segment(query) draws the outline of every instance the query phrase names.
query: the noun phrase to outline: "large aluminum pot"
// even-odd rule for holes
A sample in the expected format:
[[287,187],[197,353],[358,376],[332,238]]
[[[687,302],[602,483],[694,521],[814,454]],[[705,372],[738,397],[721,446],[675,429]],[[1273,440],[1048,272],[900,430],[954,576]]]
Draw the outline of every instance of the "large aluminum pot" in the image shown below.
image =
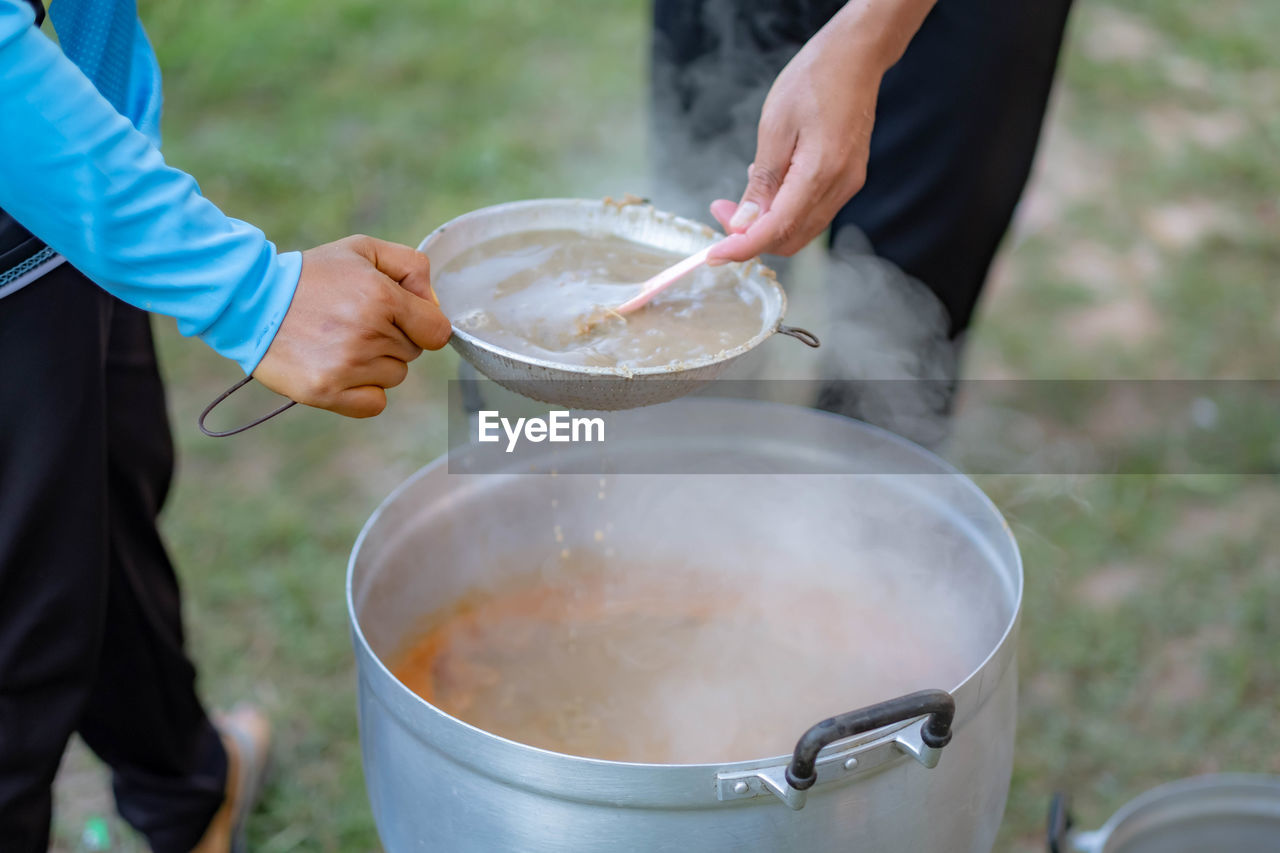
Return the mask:
[[[1013,758],[1016,692],[1015,648],[1023,575],[1016,543],[1000,514],[972,482],[926,451],[884,431],[844,418],[802,408],[750,401],[693,399],[631,412],[610,422],[607,442],[548,452],[542,465],[525,454],[504,473],[464,475],[477,444],[426,466],[391,495],[369,520],[355,545],[348,572],[348,602],[358,666],[360,728],[367,788],[382,841],[388,851],[503,851],[573,853],[580,851],[902,851],[906,853],[989,853],[1002,817]],[[616,519],[614,546],[637,554],[673,546],[700,553],[744,553],[787,574],[812,565],[848,566],[854,541],[924,591],[967,563],[968,617],[982,642],[967,678],[937,687],[954,697],[954,723],[935,693],[899,700],[816,726],[799,744],[796,754],[722,764],[629,764],[557,754],[504,739],[454,719],[405,688],[384,664],[425,616],[507,569],[511,555],[548,549],[552,522],[559,524],[566,544],[587,543],[603,523]],[[953,638],[938,635],[925,611],[900,614],[919,633],[921,655],[944,649]],[[875,654],[875,649],[817,649],[812,654]],[[598,500],[601,471],[608,472],[608,501]],[[741,638],[746,644],[772,641],[763,633]],[[750,707],[750,692],[732,704]]]

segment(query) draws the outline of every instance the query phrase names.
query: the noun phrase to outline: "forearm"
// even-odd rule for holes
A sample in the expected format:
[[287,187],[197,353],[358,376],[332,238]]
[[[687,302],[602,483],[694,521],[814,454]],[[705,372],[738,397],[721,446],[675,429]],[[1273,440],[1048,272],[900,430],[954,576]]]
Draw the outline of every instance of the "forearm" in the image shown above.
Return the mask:
[[815,37],[844,48],[839,52],[850,66],[856,66],[859,72],[881,75],[900,59],[929,12],[935,4],[935,0],[850,0]]
[[226,216],[201,195],[193,178],[166,165],[153,143],[107,103],[73,64],[47,38],[30,26],[32,14],[24,2],[0,1],[0,207],[105,289],[130,304],[175,317],[183,334],[198,336],[250,372],[268,347],[289,306],[302,264],[298,253],[280,255],[258,228]]
[[737,205],[727,199],[714,202],[711,211],[730,235],[711,252],[711,262],[743,261],[765,253],[793,255],[829,226],[839,210],[860,190],[865,178],[881,78],[902,56],[934,4],[934,0],[851,0],[793,57],[774,82],[764,104],[758,128],[757,146],[746,189]]

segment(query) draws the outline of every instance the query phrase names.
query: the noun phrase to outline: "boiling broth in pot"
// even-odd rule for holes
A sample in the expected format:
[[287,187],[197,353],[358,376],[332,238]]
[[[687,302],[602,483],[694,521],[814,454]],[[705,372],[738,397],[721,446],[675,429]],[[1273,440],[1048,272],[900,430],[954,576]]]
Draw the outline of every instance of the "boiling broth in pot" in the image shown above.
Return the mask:
[[[798,573],[739,565],[659,564],[591,548],[577,548],[549,558],[542,567],[515,573],[497,588],[479,589],[430,616],[389,660],[392,671],[410,689],[445,712],[491,733],[548,750],[600,759],[652,763],[728,762],[789,753],[802,731],[825,717],[924,688],[954,688],[976,664],[990,638],[979,634],[955,589],[902,582],[896,572],[849,572],[848,566]],[[946,643],[922,642],[922,633],[949,638]]]
[[763,330],[763,308],[758,294],[745,285],[731,267],[700,268],[658,295],[647,307],[624,317],[608,311],[638,293],[639,284],[678,261],[682,256],[610,235],[587,235],[567,230],[525,231],[487,241],[466,251],[433,272],[433,284],[443,311],[457,327],[512,352],[560,363],[597,366],[656,367],[713,356],[747,342]]

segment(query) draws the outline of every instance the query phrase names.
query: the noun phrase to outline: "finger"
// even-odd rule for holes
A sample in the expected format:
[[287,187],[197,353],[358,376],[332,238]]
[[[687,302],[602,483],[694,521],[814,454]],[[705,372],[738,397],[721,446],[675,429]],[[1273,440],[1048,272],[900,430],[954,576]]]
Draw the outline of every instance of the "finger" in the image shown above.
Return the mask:
[[402,287],[421,298],[440,304],[431,286],[430,275],[430,262],[426,255],[407,246],[371,237],[364,237],[356,241],[356,250],[373,263],[378,270],[394,280]]
[[725,233],[730,233],[730,228],[729,223],[738,206],[737,203],[726,199],[719,199],[712,202],[710,206],[710,211],[712,215],[721,226]]
[[346,389],[336,394],[331,401],[318,407],[353,418],[365,418],[378,415],[385,409],[387,401],[386,393],[383,388],[370,385],[365,385]]
[[350,372],[348,379],[354,386],[358,387],[367,385],[381,387],[387,389],[395,387],[402,383],[408,374],[408,365],[403,361],[387,356],[382,356],[373,359],[366,364]]
[[787,177],[798,136],[794,128],[785,123],[774,122],[766,116],[762,116],[758,129],[755,159],[748,169],[748,184],[729,223],[730,231],[738,233],[745,231],[758,216],[770,210]]
[[834,180],[826,179],[816,167],[812,177],[813,195],[806,200],[803,213],[794,228],[793,236],[780,242],[768,251],[782,255],[792,255],[803,249],[816,237],[826,230],[841,210],[862,187],[865,173],[857,168],[846,169],[842,176]]
[[808,226],[807,210],[816,188],[815,176],[810,172],[793,170],[787,181],[778,192],[771,208],[744,233],[730,235],[715,246],[709,255],[709,260],[726,261],[745,261],[763,254],[776,252],[779,247],[801,239],[805,245],[816,233],[801,232],[802,226]]
[[791,237],[780,242],[768,251],[773,254],[791,256],[802,250],[829,227],[844,203],[839,196],[829,195],[810,204],[795,226]]
[[[380,354],[399,360],[406,363],[411,362],[421,355],[422,347],[416,343],[396,324],[394,318],[401,298],[397,294],[392,309],[391,322],[379,331],[386,337],[386,343]],[[392,283],[391,287],[398,287]]]
[[[785,223],[780,213],[771,212],[759,220],[757,226],[742,234],[731,235],[720,242],[713,251],[716,256],[708,261],[713,265],[737,261],[746,261],[764,254],[790,255],[802,248],[818,234],[821,228],[811,233],[802,229],[803,223]],[[797,248],[790,248],[797,243]]]
[[785,256],[792,256],[803,250],[816,238],[827,230],[839,209],[838,205],[827,211],[813,210],[796,226],[794,236],[770,249],[768,253]]
[[422,298],[407,290],[400,290],[394,302],[395,306],[393,321],[397,327],[403,331],[414,344],[427,350],[438,350],[448,342],[452,331],[450,323],[435,303]]
[[388,298],[385,312],[376,324],[376,328],[369,327],[360,343],[360,358],[373,358],[384,356],[408,363],[413,361],[421,355],[422,348],[411,340],[407,335],[395,322],[395,316],[402,300],[403,289],[393,282],[383,278],[381,284],[387,288]]

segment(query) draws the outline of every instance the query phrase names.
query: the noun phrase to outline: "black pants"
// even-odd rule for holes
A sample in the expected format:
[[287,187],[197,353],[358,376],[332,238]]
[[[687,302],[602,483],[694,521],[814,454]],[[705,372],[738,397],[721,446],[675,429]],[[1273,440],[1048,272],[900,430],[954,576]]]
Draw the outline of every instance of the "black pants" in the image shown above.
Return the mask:
[[[967,328],[994,253],[1005,232],[1030,171],[1071,0],[938,0],[901,60],[883,77],[865,185],[834,219],[832,241],[848,226],[857,226],[869,239],[873,252],[928,286],[946,309],[952,338]],[[760,108],[770,83],[790,58],[844,4],[844,0],[656,0],[652,72],[656,170],[661,182],[656,201],[704,219],[707,204],[716,197],[738,198],[746,182],[746,166],[753,156]]]
[[173,450],[147,315],[112,298],[65,264],[0,303],[0,852],[35,853],[48,847],[52,780],[70,735],[75,731],[111,767],[118,810],[161,853],[191,850],[223,799],[227,758],[195,692],[195,670],[184,651],[178,584],[155,524],[173,473]]
[[[1006,231],[1031,169],[1071,0],[938,0],[899,62],[882,78],[865,184],[832,221],[822,307],[794,320],[814,327],[824,342],[811,371],[819,375],[813,405],[875,424],[934,448],[947,438],[962,343],[997,248]],[[652,130],[657,204],[702,219],[713,198],[739,198],[755,148],[757,123],[769,86],[788,61],[844,4],[844,0],[655,0],[652,70]],[[785,285],[789,278],[785,259],[769,259]],[[776,377],[779,371],[764,369],[750,378]]]

